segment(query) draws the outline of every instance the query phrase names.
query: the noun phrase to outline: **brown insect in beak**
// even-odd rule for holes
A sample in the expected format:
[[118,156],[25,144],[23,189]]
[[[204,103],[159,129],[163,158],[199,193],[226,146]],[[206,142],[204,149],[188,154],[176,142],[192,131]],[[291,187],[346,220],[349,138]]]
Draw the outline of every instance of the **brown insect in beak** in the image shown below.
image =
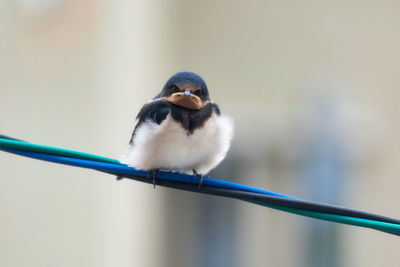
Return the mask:
[[180,92],[174,93],[171,95],[164,98],[169,102],[182,107],[189,109],[195,110],[199,110],[204,107],[205,104],[198,96],[191,93],[190,90],[185,90],[184,92]]

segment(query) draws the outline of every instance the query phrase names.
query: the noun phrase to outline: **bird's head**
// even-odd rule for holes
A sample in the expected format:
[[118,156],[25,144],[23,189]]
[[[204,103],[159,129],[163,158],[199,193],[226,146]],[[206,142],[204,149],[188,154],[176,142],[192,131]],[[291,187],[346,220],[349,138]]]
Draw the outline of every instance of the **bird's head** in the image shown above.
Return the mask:
[[189,109],[194,110],[201,110],[210,99],[208,91],[206,84],[202,78],[198,75],[192,72],[178,72],[169,79],[164,86],[159,96],[163,98],[169,102],[176,105]]

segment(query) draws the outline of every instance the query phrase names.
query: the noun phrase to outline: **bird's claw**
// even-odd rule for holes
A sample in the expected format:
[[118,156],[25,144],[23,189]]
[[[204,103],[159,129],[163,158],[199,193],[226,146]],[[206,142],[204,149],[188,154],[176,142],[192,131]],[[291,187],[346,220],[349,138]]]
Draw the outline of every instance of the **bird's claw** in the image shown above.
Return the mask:
[[153,169],[155,170],[150,170],[147,172],[147,176],[146,176],[149,180],[150,178],[150,174],[152,178],[153,188],[155,188],[156,184],[156,175],[157,175],[159,170],[157,169]]
[[192,177],[196,177],[197,176],[199,177],[199,181],[198,188],[200,188],[203,182],[203,177],[205,177],[201,174],[197,173],[197,171],[193,169],[193,173]]

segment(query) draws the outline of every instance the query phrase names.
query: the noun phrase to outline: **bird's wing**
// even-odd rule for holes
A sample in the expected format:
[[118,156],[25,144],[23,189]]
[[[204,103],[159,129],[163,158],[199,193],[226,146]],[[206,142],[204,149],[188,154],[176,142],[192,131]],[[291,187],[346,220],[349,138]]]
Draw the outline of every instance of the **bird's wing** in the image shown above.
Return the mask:
[[137,129],[139,129],[142,124],[149,120],[158,124],[162,124],[160,123],[165,120],[170,111],[169,105],[167,101],[163,99],[158,98],[147,103],[142,107],[138,114],[136,119],[138,120],[131,137],[129,144],[132,145],[134,144],[134,140]]

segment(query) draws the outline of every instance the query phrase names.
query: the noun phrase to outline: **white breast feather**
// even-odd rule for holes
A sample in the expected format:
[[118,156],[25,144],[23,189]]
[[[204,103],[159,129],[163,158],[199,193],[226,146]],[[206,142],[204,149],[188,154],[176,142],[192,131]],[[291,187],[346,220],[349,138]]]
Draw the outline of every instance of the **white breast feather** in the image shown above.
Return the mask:
[[177,122],[169,114],[165,120],[159,125],[153,122],[146,122],[136,131],[134,139],[134,145],[129,147],[128,151],[120,161],[138,169],[148,170],[157,169],[193,174],[193,168],[196,172],[204,175],[217,166],[225,157],[230,145],[233,134],[233,120],[226,116],[213,114],[205,123],[202,127],[198,128],[189,136],[186,130]]

